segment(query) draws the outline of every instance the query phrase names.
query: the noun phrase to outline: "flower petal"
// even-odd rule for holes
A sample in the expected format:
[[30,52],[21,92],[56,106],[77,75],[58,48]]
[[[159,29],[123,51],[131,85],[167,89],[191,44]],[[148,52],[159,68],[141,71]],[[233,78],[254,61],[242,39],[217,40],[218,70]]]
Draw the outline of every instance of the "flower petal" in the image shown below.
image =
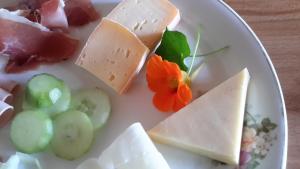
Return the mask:
[[[146,76],[148,84],[148,86],[152,91],[156,92],[160,90],[162,88],[167,88],[166,84],[167,85],[164,81],[165,77],[167,77],[167,73],[164,68],[162,58],[156,55],[152,57],[148,60],[146,71]],[[166,86],[163,86],[164,85]]]
[[166,61],[162,61],[164,62],[164,68],[166,69],[168,76],[170,76],[174,78],[182,80],[180,79],[182,79],[182,75],[181,71],[179,67],[176,63]]
[[161,57],[157,55],[153,55],[148,62],[147,66],[146,75],[148,86],[153,92],[165,93],[168,92],[176,92],[178,85],[182,80],[182,77],[180,69],[177,64],[166,61],[163,61]]
[[244,165],[251,161],[251,154],[249,152],[241,151],[240,154],[240,160],[239,165]]
[[192,99],[192,94],[191,90],[187,84],[183,83],[181,84],[180,84],[178,88],[176,97],[173,107],[174,112],[180,111],[179,110],[187,105]]
[[156,93],[153,98],[153,103],[155,107],[159,110],[163,112],[173,112],[173,107],[176,95],[175,95],[171,93]]
[[177,94],[179,98],[184,104],[188,104],[192,99],[192,92],[190,88],[187,84],[183,83],[181,83],[178,88],[177,93]]
[[147,64],[147,73],[150,77],[155,78],[157,78],[164,77],[167,73],[164,68],[163,65],[163,61],[161,57],[157,55],[153,55],[149,60]]

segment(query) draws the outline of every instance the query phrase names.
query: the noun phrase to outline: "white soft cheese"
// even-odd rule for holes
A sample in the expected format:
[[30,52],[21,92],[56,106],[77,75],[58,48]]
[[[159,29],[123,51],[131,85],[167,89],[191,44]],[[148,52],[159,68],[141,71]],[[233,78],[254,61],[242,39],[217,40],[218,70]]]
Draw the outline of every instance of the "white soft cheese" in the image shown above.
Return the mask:
[[137,35],[148,48],[152,50],[159,42],[166,27],[170,29],[174,28],[178,23],[180,19],[180,15],[179,11],[170,1],[166,0],[123,0],[119,5],[110,12],[107,17],[108,18],[117,22],[121,24],[126,27]]
[[30,155],[17,152],[16,154],[11,156],[6,163],[1,163],[0,161],[0,169],[41,169],[41,166],[38,160]]
[[204,95],[194,101],[156,126],[148,132],[151,138],[159,142],[177,147],[196,153],[230,164],[237,165],[239,161],[239,155],[240,151],[243,121],[248,84],[250,77],[247,69],[244,70],[221,84]]
[[85,46],[76,62],[76,64],[88,71],[103,81],[117,92],[121,94],[127,89],[135,75],[139,72],[142,67],[149,52],[149,49],[131,32],[120,24],[104,18],[99,25],[98,25],[89,38]]
[[90,159],[81,164],[77,169],[170,169],[167,163],[163,157],[158,151],[149,137],[139,122],[132,125],[124,132],[100,155],[99,159]]

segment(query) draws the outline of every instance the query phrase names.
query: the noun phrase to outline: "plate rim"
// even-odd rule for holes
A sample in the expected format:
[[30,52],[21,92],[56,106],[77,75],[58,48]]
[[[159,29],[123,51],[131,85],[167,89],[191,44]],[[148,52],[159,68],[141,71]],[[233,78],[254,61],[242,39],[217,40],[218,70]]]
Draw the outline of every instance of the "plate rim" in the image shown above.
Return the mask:
[[243,18],[231,7],[225,2],[221,0],[216,1],[221,4],[224,7],[242,24],[251,35],[259,46],[260,51],[267,61],[268,66],[271,71],[273,80],[275,82],[277,91],[279,93],[281,108],[281,113],[283,117],[284,127],[284,139],[283,152],[281,153],[282,157],[281,165],[281,169],[286,169],[287,163],[287,154],[288,146],[287,148],[288,138],[288,129],[287,125],[288,123],[287,118],[287,114],[285,102],[283,93],[280,81],[275,68],[269,55],[267,51],[260,40],[256,34]]

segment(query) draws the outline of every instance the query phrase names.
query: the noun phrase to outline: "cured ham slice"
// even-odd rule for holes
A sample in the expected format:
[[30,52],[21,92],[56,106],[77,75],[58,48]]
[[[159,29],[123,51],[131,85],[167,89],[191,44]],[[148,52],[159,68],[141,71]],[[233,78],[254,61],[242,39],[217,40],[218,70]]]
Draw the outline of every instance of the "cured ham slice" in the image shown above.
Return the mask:
[[5,9],[0,9],[0,19],[5,19],[29,25],[39,29],[43,31],[49,31],[49,29],[45,27],[40,24],[33,22],[32,22],[25,17],[31,11],[29,10],[23,10],[9,11]]
[[93,6],[93,5],[90,0],[65,0],[65,10],[69,25],[74,26],[79,26],[84,25],[88,23],[96,20],[100,18],[100,16]]
[[23,16],[30,20],[30,21],[40,23],[41,21],[41,15],[39,10],[25,10],[26,14],[25,12],[26,15],[20,15]]
[[17,15],[22,16],[33,22],[35,22],[40,23],[41,19],[41,15],[39,10],[23,9],[19,9],[11,12],[15,13]]
[[68,23],[67,18],[65,13],[64,8],[65,5],[63,0],[50,0],[43,3],[40,10],[41,12],[41,24],[49,28],[62,28],[66,29],[68,27]]
[[4,127],[12,118],[14,115],[14,110],[12,106],[2,101],[0,101],[0,128]]
[[[90,0],[59,0],[60,2],[60,7],[63,1],[65,4],[64,9],[68,22],[69,25],[74,26],[81,26],[87,24],[100,18],[99,14],[95,9],[93,5]],[[60,23],[62,23],[63,18],[57,18],[58,15],[63,16],[62,12],[57,4],[57,0],[21,0],[21,1],[17,7],[10,7],[7,9],[14,10],[23,9],[27,10],[31,10],[31,14],[27,18],[33,21],[35,21],[31,19],[35,19],[38,18],[39,11],[51,11],[50,14],[51,14],[51,18],[49,18],[50,15],[48,14],[47,20],[53,20],[57,21],[59,19]],[[44,9],[40,9],[44,7]]]
[[0,128],[2,128],[4,126],[13,118],[14,114],[14,109],[12,105],[13,103],[13,94],[16,94],[18,86],[20,86],[14,81],[9,80],[2,78],[4,77],[0,77]]
[[5,90],[10,93],[14,93],[18,86],[19,86],[17,82],[10,80],[5,79],[2,77],[0,77],[0,88],[4,89]]
[[43,3],[49,1],[47,0],[21,0],[17,6],[18,9],[33,9],[33,10],[41,8],[41,7]]
[[13,99],[12,94],[1,88],[0,89],[0,101],[10,104],[11,104],[13,100],[11,99]]
[[78,40],[72,38],[65,34],[58,32],[54,32],[50,31],[45,27],[37,23],[34,23],[23,17],[11,14],[9,11],[2,9],[0,12],[0,54],[4,54],[9,56],[9,60],[4,70],[8,73],[15,73],[20,72],[31,69],[38,66],[41,63],[54,63],[62,61],[68,59],[73,56],[78,46]]

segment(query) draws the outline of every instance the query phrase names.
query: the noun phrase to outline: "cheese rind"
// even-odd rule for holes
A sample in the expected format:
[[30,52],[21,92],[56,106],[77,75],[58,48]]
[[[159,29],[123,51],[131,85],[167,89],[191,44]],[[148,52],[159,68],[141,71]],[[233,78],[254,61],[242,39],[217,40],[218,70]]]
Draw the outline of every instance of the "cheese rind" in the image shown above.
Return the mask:
[[132,169],[158,169],[156,168],[165,169],[170,169],[167,163],[162,156],[158,151],[153,143],[140,123],[135,123],[127,129],[104,151],[102,153],[99,158],[100,169],[127,169],[125,168]]
[[131,32],[127,29],[121,25],[110,20],[104,18],[101,22],[95,29],[89,38],[86,44],[79,57],[76,61],[76,64],[88,71],[103,81],[117,92],[121,94],[125,92],[135,75],[139,72],[142,67],[149,52],[149,49]]
[[151,138],[156,141],[174,146],[218,160],[229,164],[236,165],[239,163],[239,158],[241,142],[244,115],[246,98],[248,85],[250,78],[248,70],[246,68],[238,74],[232,77],[207,93],[194,101],[153,128],[148,132]]
[[180,19],[180,12],[170,1],[166,0],[124,0],[117,5],[108,15],[107,18],[119,23],[126,27],[137,35],[141,40],[149,49],[153,50],[159,42],[166,27],[172,29],[179,23]]

